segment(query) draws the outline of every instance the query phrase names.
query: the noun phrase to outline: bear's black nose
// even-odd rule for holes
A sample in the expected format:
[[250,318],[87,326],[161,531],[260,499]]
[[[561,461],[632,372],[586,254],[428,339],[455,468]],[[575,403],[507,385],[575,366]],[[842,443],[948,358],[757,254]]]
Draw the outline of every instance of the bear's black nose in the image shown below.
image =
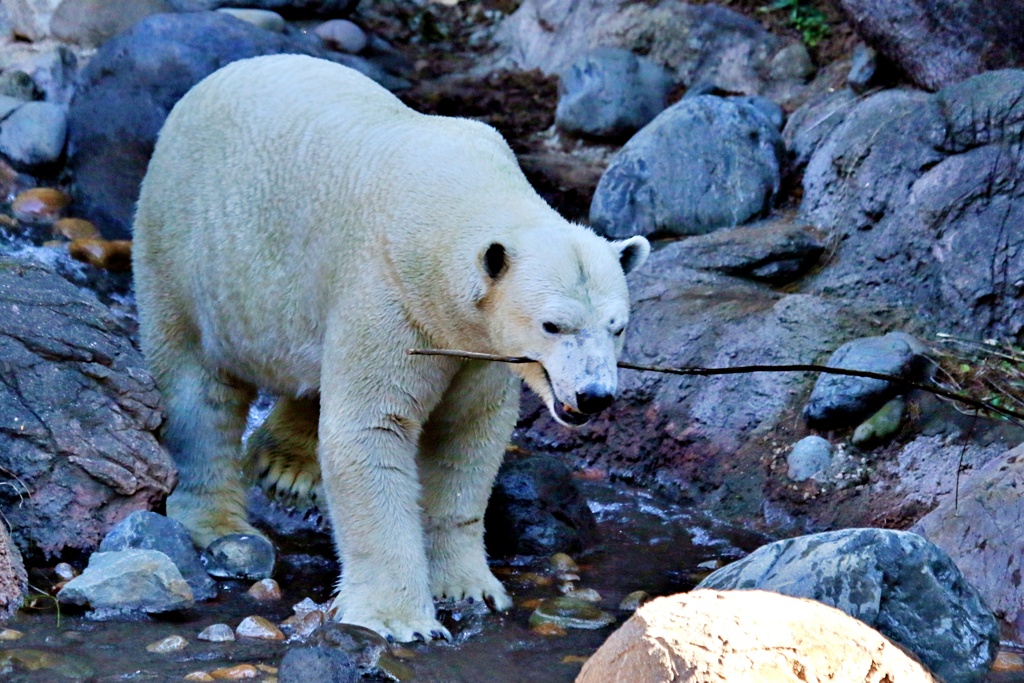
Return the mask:
[[576,394],[578,411],[588,415],[592,415],[600,412],[611,405],[615,399],[614,395],[599,387],[589,387]]

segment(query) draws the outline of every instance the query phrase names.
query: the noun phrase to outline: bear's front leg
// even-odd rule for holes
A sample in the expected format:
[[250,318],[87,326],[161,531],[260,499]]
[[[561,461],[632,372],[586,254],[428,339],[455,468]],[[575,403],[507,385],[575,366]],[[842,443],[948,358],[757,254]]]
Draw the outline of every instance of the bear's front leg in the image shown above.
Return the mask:
[[402,642],[451,636],[437,620],[429,586],[425,542],[419,503],[420,489],[416,458],[417,447],[424,422],[454,373],[455,364],[407,356],[403,350],[423,342],[399,330],[373,329],[363,333],[379,338],[354,346],[343,341],[332,345],[328,334],[321,387],[320,442],[319,456],[323,489],[343,570],[332,609],[335,620],[367,627]]
[[487,566],[484,544],[484,516],[493,484],[518,415],[519,381],[501,364],[476,361],[464,364],[428,421],[421,442],[420,475],[423,486],[421,502],[424,514],[431,592],[437,598],[484,600],[492,609],[505,610],[512,606],[512,600]]

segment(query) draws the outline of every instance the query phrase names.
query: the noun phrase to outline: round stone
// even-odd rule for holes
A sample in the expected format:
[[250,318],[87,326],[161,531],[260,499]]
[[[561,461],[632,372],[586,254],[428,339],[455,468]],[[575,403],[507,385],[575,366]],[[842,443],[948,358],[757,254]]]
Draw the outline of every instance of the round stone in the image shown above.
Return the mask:
[[275,601],[281,599],[282,593],[278,583],[273,579],[267,578],[254,583],[247,592],[249,596],[260,601]]
[[24,191],[16,196],[11,206],[14,216],[21,220],[28,221],[52,221],[57,219],[59,215],[71,202],[71,198],[67,194],[52,188],[38,187]]
[[591,629],[599,629],[612,623],[616,620],[612,615],[599,609],[589,602],[566,596],[543,600],[531,616],[529,622],[530,626],[534,627],[544,623],[552,623],[564,628]]
[[619,609],[623,611],[628,611],[632,612],[636,610],[651,599],[651,595],[642,590],[638,590],[631,593],[624,597],[619,605]]
[[209,642],[231,642],[236,640],[234,632],[228,624],[218,623],[210,626],[200,632],[197,637],[199,640]]
[[181,651],[188,645],[188,641],[183,637],[179,635],[172,635],[152,643],[146,646],[146,651],[154,653],[171,653]]
[[64,237],[70,240],[83,238],[90,239],[101,239],[102,235],[96,226],[91,222],[84,219],[67,217],[59,219],[53,226],[52,230],[54,235]]
[[797,442],[787,458],[788,468],[788,477],[795,481],[805,481],[827,468],[831,461],[833,450],[830,442],[819,436],[812,435],[804,438]]
[[248,616],[240,623],[235,632],[238,637],[243,638],[271,640],[283,640],[285,637],[280,629],[264,617],[256,616]]
[[317,27],[314,31],[329,49],[352,54],[360,53],[368,44],[368,39],[364,31],[357,25],[349,20],[341,19],[335,19],[326,22]]
[[556,572],[575,573],[579,572],[579,568],[576,562],[566,553],[559,552],[552,555],[550,559],[551,568]]
[[131,267],[131,250],[132,242],[128,240],[111,240],[79,238],[72,240],[69,246],[69,253],[72,258],[89,264],[96,268],[113,272],[128,272]]
[[209,573],[214,577],[257,580],[271,577],[275,561],[274,547],[266,538],[252,534],[229,534],[213,541],[203,553],[203,560]]

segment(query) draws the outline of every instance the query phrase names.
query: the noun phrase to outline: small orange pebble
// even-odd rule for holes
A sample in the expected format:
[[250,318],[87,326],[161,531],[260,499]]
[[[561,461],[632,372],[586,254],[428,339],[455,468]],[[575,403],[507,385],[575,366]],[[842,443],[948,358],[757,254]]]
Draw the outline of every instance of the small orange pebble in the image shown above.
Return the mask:
[[549,636],[564,636],[567,632],[563,627],[551,622],[545,622],[531,627],[532,631],[540,635]]
[[520,605],[523,608],[533,610],[537,608],[541,603],[543,599],[537,598],[528,599],[521,602]]
[[589,658],[588,656],[572,655],[565,655],[561,660],[561,664],[579,664],[581,665],[586,662]]
[[243,638],[271,640],[283,640],[285,637],[279,628],[264,617],[256,616],[249,616],[244,619],[235,630],[236,636]]
[[572,473],[572,478],[579,481],[596,482],[606,481],[608,477],[608,472],[602,468],[590,467]]
[[209,683],[216,680],[210,674],[204,671],[195,671],[186,675],[183,680],[187,681],[201,683]]
[[210,676],[214,679],[219,680],[242,680],[258,678],[261,676],[261,672],[255,666],[248,664],[242,664],[234,666],[216,669],[210,672]]
[[270,674],[277,674],[279,668],[265,664],[257,664],[256,668],[262,672]]
[[11,209],[15,217],[21,220],[32,221],[51,221],[56,220],[62,210],[66,208],[71,202],[71,198],[63,192],[50,188],[38,187],[24,191],[17,195],[11,205]]
[[54,235],[64,237],[70,240],[83,238],[88,239],[102,239],[101,233],[93,223],[85,219],[68,217],[59,219],[52,227],[52,231]]
[[88,263],[97,268],[115,272],[125,272],[131,269],[131,250],[132,242],[128,240],[115,240],[111,241],[96,239],[82,239],[73,239],[69,246],[69,253],[73,259]]
[[999,651],[995,660],[992,666],[992,671],[999,672],[1017,672],[1024,671],[1024,657],[1020,653],[1004,651]]
[[282,592],[278,583],[273,579],[267,578],[256,582],[248,589],[247,594],[254,599],[261,601],[275,601],[282,598]]

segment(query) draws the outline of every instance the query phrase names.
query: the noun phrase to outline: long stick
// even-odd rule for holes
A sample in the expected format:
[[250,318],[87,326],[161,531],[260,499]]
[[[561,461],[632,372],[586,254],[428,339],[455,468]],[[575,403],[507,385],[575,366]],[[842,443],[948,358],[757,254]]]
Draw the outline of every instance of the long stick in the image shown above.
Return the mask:
[[[956,401],[974,408],[993,412],[1024,423],[1024,414],[963,394],[947,390],[941,387],[918,382],[897,376],[867,371],[854,370],[810,364],[764,365],[753,365],[717,368],[693,367],[671,367],[643,365],[620,361],[618,367],[631,370],[690,376],[706,376],[740,374],[759,372],[814,372],[847,376],[868,378],[896,383],[906,387],[921,390]],[[443,356],[516,364],[537,362],[529,357],[504,356],[475,352],[444,349],[411,349],[406,352],[410,355],[420,355]]]

